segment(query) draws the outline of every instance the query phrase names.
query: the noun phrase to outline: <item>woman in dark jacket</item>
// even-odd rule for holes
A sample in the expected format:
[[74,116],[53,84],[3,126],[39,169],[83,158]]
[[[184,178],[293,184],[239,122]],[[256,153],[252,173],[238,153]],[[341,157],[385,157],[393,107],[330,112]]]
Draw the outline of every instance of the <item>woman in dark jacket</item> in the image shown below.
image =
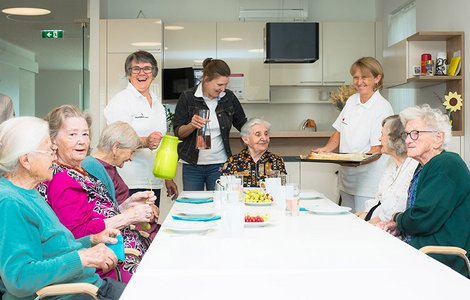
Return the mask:
[[[200,85],[182,93],[176,106],[174,120],[174,133],[183,141],[178,148],[178,154],[183,163],[183,189],[187,191],[204,190],[214,190],[216,180],[220,175],[220,169],[231,153],[229,142],[229,135],[232,125],[240,131],[247,119],[243,109],[239,101],[232,91],[226,89],[231,72],[229,66],[222,60],[207,58],[203,63],[203,77]],[[203,128],[207,124],[210,128],[210,149],[196,149],[197,129]],[[204,118],[197,114],[200,109],[209,109],[209,118]]]

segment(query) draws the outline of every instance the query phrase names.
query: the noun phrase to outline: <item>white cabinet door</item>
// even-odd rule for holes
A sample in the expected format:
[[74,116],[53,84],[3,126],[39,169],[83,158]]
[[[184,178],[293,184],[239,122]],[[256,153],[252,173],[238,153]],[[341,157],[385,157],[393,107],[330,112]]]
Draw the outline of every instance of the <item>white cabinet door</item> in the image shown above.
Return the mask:
[[309,64],[270,64],[270,86],[317,86],[322,85],[322,52],[322,25],[320,22],[319,39],[320,58],[316,62]]
[[332,22],[323,22],[322,33],[323,47],[322,51],[323,57],[323,85],[339,85],[351,82],[350,67],[356,60],[362,57],[367,56],[375,57],[375,22],[346,22],[342,23]]
[[187,67],[202,68],[202,62],[209,57],[216,58],[216,22],[198,22],[196,23],[164,23],[164,34],[163,38],[164,42],[164,68],[182,68]]
[[152,52],[161,53],[162,41],[162,27],[161,20],[153,19],[115,19],[111,20],[107,20],[107,53],[131,53],[140,50],[144,50]]
[[301,190],[315,190],[323,194],[328,198],[333,201],[337,203],[339,199],[338,180],[338,176],[336,173],[340,167],[336,164],[322,163],[305,162],[301,162]]
[[261,102],[269,102],[269,66],[263,63],[265,55],[263,43],[265,22],[221,22],[217,24],[217,58],[224,60],[230,67],[232,75],[228,88],[235,92],[241,102],[248,102],[252,101]]
[[294,162],[285,162],[285,166],[287,174],[287,182],[290,183],[296,183],[300,185],[301,184],[300,175],[300,162],[298,161]]

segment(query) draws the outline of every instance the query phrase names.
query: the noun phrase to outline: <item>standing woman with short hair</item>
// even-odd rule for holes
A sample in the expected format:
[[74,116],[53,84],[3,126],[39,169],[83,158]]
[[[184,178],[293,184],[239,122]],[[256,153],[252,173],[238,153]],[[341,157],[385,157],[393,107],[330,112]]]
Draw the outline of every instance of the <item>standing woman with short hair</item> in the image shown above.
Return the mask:
[[[103,111],[108,124],[118,121],[123,121],[129,123],[134,129],[140,137],[143,147],[137,150],[132,161],[124,165],[119,171],[126,184],[129,186],[129,191],[131,195],[137,192],[153,189],[157,198],[155,204],[159,207],[160,197],[160,192],[163,185],[163,180],[153,176],[153,166],[156,154],[151,151],[158,148],[162,138],[166,133],[166,114],[161,101],[157,98],[156,94],[151,91],[150,87],[158,72],[157,62],[151,53],[144,51],[138,51],[129,55],[125,62],[125,72],[129,82],[126,88],[114,96]],[[176,198],[178,191],[177,187],[173,180],[165,180],[165,184],[167,191],[167,195]]]
[[[220,177],[220,169],[230,155],[229,133],[233,125],[239,132],[247,119],[244,111],[238,99],[233,92],[227,89],[231,72],[229,67],[223,60],[208,58],[203,61],[203,78],[199,85],[183,92],[180,97],[176,106],[174,120],[174,133],[183,141],[178,147],[178,154],[183,163],[183,190],[214,190],[216,179]],[[211,140],[211,149],[197,150],[196,146],[197,130],[203,127],[208,121],[210,126]],[[209,109],[209,118],[205,119],[196,114],[198,109]]]

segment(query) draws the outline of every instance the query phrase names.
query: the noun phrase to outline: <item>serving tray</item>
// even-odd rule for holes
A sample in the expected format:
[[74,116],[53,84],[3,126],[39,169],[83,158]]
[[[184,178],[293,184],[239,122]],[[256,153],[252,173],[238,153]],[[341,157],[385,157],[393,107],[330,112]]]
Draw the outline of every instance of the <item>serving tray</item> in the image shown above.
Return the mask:
[[381,154],[379,153],[370,154],[350,153],[320,153],[312,156],[308,155],[300,155],[301,161],[306,162],[312,162],[335,163],[344,166],[348,166],[355,167],[360,165],[364,165],[375,161],[380,158]]

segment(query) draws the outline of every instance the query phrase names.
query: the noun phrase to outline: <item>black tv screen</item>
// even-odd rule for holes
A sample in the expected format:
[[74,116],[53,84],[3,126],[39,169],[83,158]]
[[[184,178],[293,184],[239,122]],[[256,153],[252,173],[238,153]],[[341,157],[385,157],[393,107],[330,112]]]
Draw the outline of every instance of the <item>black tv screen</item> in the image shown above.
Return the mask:
[[185,68],[163,69],[163,74],[162,78],[163,84],[163,100],[171,100],[178,99],[181,93],[186,90],[194,86],[194,69],[191,67],[187,67]]
[[319,24],[316,22],[298,22],[294,23],[284,22],[271,22],[266,24],[266,58],[265,63],[312,63],[319,59]]

